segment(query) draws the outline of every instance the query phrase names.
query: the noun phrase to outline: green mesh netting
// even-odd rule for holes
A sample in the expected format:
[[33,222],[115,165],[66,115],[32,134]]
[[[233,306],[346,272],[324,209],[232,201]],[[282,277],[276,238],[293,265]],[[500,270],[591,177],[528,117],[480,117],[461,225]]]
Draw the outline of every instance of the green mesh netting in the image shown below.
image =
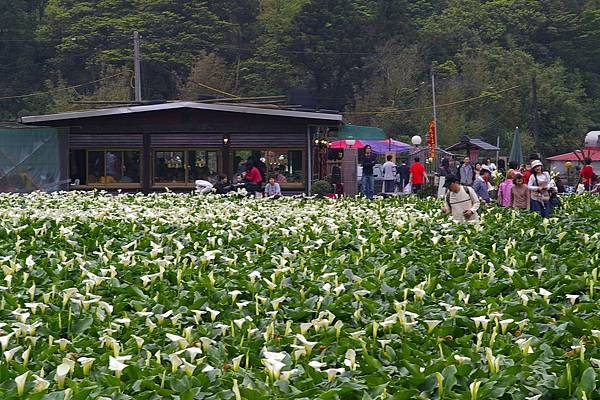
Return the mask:
[[59,190],[61,183],[58,130],[54,128],[25,127],[18,125],[0,125],[0,192],[29,192],[37,190],[48,191],[54,191]]

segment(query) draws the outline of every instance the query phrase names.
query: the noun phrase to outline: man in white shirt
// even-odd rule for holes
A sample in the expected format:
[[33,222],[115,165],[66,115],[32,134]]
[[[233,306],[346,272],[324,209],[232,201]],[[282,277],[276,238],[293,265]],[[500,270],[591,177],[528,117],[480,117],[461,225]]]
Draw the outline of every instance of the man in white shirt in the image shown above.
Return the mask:
[[479,198],[473,189],[460,183],[460,179],[454,176],[446,177],[445,185],[448,189],[445,199],[445,203],[442,209],[443,213],[450,213],[456,222],[466,222],[473,223],[479,221],[477,211],[480,205]]
[[392,155],[387,155],[387,161],[382,165],[383,173],[383,178],[384,182],[383,193],[393,193],[395,190],[395,171],[396,165],[392,161]]
[[492,162],[490,158],[486,158],[484,164],[482,165],[482,169],[487,169],[491,173],[498,169],[497,168],[495,164],[495,163]]

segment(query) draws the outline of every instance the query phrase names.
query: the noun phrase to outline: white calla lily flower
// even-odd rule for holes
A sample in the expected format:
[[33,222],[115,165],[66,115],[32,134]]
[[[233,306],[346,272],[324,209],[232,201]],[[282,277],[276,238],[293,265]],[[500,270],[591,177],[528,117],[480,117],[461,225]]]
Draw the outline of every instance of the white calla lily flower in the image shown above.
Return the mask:
[[83,371],[84,375],[89,375],[92,365],[95,360],[95,358],[85,357],[81,357],[76,360],[81,364]]
[[328,379],[328,383],[330,383],[334,380],[337,375],[340,375],[344,373],[345,371],[346,370],[342,367],[343,368],[330,368],[326,370],[325,371],[327,375]]
[[110,356],[109,359],[109,370],[115,372],[115,375],[117,379],[119,379],[121,375],[123,370],[129,366],[122,361],[125,361],[129,359],[126,357],[114,357]]
[[17,393],[19,397],[22,397],[24,393],[25,387],[26,382],[30,372],[26,370],[26,372],[18,376],[14,379],[17,389]]
[[184,349],[188,347],[189,345],[188,341],[184,338],[180,336],[169,333],[167,333],[166,336],[167,338],[178,345],[180,349]]

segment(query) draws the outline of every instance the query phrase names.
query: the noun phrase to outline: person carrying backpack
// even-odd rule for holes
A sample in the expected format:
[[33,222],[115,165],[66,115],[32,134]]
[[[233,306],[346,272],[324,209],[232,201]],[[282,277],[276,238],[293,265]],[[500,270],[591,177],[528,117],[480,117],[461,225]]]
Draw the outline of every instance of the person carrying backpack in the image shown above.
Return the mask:
[[445,203],[442,209],[443,212],[447,214],[451,214],[455,222],[467,222],[471,223],[478,222],[479,218],[477,212],[480,206],[480,202],[478,197],[474,190],[470,187],[460,183],[460,178],[453,176],[446,177],[445,187],[448,189],[445,198]]

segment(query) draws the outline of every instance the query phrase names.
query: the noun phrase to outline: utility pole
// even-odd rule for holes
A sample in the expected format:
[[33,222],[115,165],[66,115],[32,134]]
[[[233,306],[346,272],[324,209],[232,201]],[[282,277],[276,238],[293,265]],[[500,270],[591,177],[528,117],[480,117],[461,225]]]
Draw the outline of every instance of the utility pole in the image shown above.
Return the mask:
[[141,72],[140,63],[140,48],[139,44],[140,38],[138,31],[134,31],[133,35],[134,45],[134,63],[135,85],[135,102],[142,102]]
[[540,141],[541,137],[540,122],[537,93],[537,85],[536,78],[534,75],[531,82],[532,88],[532,101],[533,123],[533,130],[535,142],[535,148],[537,153],[541,154]]
[[[499,162],[499,158],[500,150],[498,150],[496,152],[496,166],[498,166]],[[500,147],[500,136],[497,136],[497,146],[495,146],[499,149]]]

